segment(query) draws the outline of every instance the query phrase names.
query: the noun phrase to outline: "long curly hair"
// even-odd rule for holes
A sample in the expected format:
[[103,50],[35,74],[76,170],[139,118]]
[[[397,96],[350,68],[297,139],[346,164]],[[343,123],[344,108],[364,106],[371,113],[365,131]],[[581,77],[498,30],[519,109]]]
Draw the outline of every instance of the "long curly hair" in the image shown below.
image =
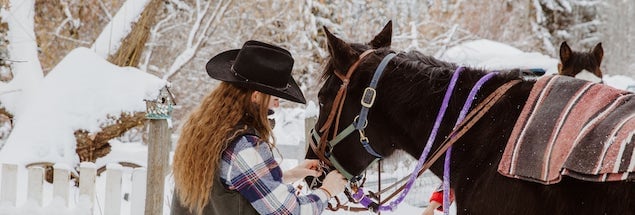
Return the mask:
[[191,112],[189,118],[183,126],[174,155],[173,170],[172,168],[175,184],[175,190],[180,198],[181,204],[189,208],[190,212],[202,213],[203,209],[208,203],[216,172],[220,167],[222,153],[235,137],[238,132],[233,132],[236,125],[240,122],[256,130],[261,140],[273,146],[274,142],[271,135],[272,131],[267,119],[268,104],[271,96],[259,92],[257,103],[252,102],[253,90],[237,87],[229,83],[222,82],[218,87],[205,97],[199,106]]

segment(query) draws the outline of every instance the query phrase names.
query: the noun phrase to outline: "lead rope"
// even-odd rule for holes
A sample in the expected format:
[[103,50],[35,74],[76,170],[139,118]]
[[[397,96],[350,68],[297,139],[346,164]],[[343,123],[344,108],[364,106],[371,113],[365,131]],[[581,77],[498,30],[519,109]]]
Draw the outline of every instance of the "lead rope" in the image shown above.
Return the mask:
[[[415,168],[408,178],[408,180],[404,186],[404,191],[400,194],[398,198],[393,201],[388,205],[381,203],[374,208],[373,207],[373,211],[391,211],[399,205],[405,198],[405,197],[409,192],[411,187],[418,175],[414,174],[418,171],[417,170],[421,169],[429,153],[433,143],[436,137],[442,120],[446,111],[455,86],[461,71],[463,71],[465,67],[458,67],[452,75],[450,82],[444,96],[443,101],[441,105],[431,132],[423,152],[420,157]],[[359,199],[360,203],[366,207],[372,206],[374,202],[364,195],[362,187],[352,196],[356,199]]]
[[[454,129],[462,122],[470,108],[473,102],[476,98],[476,94],[480,89],[484,83],[491,79],[495,75],[499,72],[492,72],[480,78],[471,90],[460,112],[454,127]],[[443,187],[443,207],[444,215],[449,215],[450,199],[450,193],[451,189],[450,184],[450,162],[451,158],[452,146],[450,146],[446,152],[445,160],[444,164]]]
[[[521,82],[520,80],[512,80],[498,88],[495,92],[491,94],[481,103],[475,108],[469,112],[464,121],[459,124],[445,140],[437,150],[436,149],[431,158],[424,165],[417,174],[418,177],[426,170],[453,144],[459,139],[488,112],[495,103],[512,87]],[[405,189],[405,185],[403,185],[398,188],[379,204],[383,204],[394,197],[396,194]],[[408,177],[404,177],[393,185],[379,192],[382,193],[393,187],[395,184],[403,183]]]

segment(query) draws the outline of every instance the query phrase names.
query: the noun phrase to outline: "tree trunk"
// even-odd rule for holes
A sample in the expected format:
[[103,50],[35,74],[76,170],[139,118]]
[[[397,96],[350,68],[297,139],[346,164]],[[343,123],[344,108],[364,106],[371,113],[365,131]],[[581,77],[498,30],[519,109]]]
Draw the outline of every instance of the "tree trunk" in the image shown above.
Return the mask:
[[109,62],[119,66],[131,66],[135,67],[138,66],[141,55],[143,52],[147,41],[148,41],[150,30],[157,22],[157,14],[163,4],[163,0],[151,0],[144,9],[138,22],[133,26],[131,31],[123,41],[116,53],[109,57]]

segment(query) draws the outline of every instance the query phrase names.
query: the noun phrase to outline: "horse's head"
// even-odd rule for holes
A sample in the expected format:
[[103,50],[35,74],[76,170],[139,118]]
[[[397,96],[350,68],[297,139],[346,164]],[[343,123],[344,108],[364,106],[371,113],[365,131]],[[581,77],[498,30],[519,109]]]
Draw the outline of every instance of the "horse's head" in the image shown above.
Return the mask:
[[589,81],[596,82],[602,82],[602,73],[600,66],[603,56],[603,51],[602,44],[598,43],[593,50],[586,52],[578,52],[572,51],[566,42],[562,42],[560,49],[560,55],[559,74],[562,75],[574,77]]
[[[376,117],[357,126],[357,122],[365,121],[365,116],[360,117],[360,113],[364,105],[371,109],[375,98],[373,90],[367,90],[376,69],[384,57],[392,53],[389,48],[391,43],[392,22],[388,22],[381,32],[376,35],[368,44],[348,43],[333,35],[325,26],[324,30],[327,37],[330,56],[323,74],[323,84],[318,95],[320,109],[319,117],[312,133],[313,140],[306,157],[313,159],[318,158],[324,161],[326,168],[331,170],[336,169],[350,180],[355,181],[360,174],[379,157],[392,153],[392,149],[384,144],[377,144],[386,141],[386,137],[377,134],[382,129],[382,122]],[[390,67],[395,65],[387,65],[386,70]]]

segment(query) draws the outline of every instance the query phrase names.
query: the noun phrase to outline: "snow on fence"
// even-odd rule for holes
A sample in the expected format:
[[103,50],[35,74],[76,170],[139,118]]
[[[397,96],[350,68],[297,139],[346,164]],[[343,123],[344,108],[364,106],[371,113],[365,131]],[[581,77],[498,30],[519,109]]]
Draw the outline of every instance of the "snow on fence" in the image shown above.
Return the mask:
[[[18,212],[20,207],[28,207],[34,203],[36,207],[40,208],[49,207],[54,204],[58,204],[61,199],[63,207],[70,208],[74,205],[77,207],[85,206],[88,213],[91,215],[93,210],[97,210],[99,203],[95,201],[97,184],[96,185],[97,173],[97,169],[95,163],[84,162],[80,164],[79,175],[79,197],[72,205],[70,195],[75,190],[72,186],[77,182],[71,181],[71,168],[65,165],[59,164],[54,165],[53,176],[53,198],[48,198],[43,188],[45,173],[45,168],[34,166],[27,168],[27,187],[26,202],[22,205],[17,205],[18,201],[18,180],[23,181],[19,177],[18,170],[18,166],[14,164],[0,164],[0,207],[4,210],[9,210],[14,209]],[[122,178],[124,168],[118,164],[109,164],[106,168],[106,172],[103,213],[94,213],[108,215],[131,214],[135,215],[144,213],[145,205],[146,183],[146,168],[135,168],[132,172],[130,200],[130,211],[121,211],[122,197]]]

